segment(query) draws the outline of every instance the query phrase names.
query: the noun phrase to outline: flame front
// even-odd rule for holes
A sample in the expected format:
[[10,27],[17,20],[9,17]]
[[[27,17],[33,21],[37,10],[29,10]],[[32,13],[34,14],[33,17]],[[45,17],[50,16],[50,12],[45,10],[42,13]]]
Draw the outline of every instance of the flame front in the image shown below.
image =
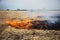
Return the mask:
[[24,21],[16,20],[8,20],[5,22],[13,27],[23,29],[30,29],[32,25],[32,23],[31,25],[32,20],[22,20]]
[[7,20],[6,23],[10,25],[12,27],[22,29],[40,29],[47,28],[47,24],[45,22],[39,21],[34,21],[29,19],[25,19],[25,20],[20,21],[22,20]]

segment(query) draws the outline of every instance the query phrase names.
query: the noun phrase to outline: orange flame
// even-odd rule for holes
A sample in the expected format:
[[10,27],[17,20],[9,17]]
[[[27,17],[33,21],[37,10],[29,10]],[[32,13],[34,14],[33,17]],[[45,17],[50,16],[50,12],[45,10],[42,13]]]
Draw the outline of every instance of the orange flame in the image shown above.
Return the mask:
[[7,20],[6,23],[10,25],[12,27],[22,29],[34,29],[32,28],[40,29],[47,28],[47,24],[43,21],[39,21],[35,22],[34,21],[29,19],[25,19],[25,20],[20,21],[22,20]]
[[31,25],[32,20],[28,20],[30,19],[26,20],[28,19],[22,21],[16,20],[8,20],[5,22],[13,27],[23,29],[30,29],[32,24]]

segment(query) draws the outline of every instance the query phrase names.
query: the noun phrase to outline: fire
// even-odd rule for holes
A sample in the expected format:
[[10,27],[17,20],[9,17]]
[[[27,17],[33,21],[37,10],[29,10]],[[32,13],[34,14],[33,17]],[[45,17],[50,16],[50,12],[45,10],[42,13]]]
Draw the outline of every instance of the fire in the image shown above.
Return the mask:
[[22,29],[42,29],[46,28],[47,29],[48,24],[46,22],[42,21],[34,21],[30,19],[26,19],[24,20],[20,21],[22,20],[7,20],[6,23],[10,25],[12,27]]
[[13,27],[23,29],[30,29],[32,24],[31,25],[32,20],[28,20],[30,19],[26,20],[28,19],[22,21],[18,20],[8,20],[5,22]]

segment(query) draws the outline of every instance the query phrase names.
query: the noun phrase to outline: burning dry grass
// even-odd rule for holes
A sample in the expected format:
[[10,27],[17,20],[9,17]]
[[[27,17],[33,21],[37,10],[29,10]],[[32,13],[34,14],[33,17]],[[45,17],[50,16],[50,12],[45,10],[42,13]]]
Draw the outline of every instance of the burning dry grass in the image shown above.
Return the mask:
[[24,20],[7,20],[6,23],[15,28],[24,29],[47,29],[48,24],[46,22],[42,21],[35,21],[30,19],[26,19]]
[[13,27],[23,29],[29,29],[32,24],[31,25],[32,20],[26,20],[22,21],[18,20],[9,20],[5,22]]
[[[5,24],[5,22],[6,22],[6,24],[9,24],[11,26],[15,28],[19,28],[19,29],[48,29],[49,28],[50,29],[56,30],[57,29],[58,30],[59,29],[60,30],[60,27],[59,26],[60,26],[60,23],[55,23],[55,24],[48,23],[49,21],[48,19],[46,23],[44,18],[43,19],[40,18],[36,18],[35,16],[40,15],[42,16],[41,13],[38,14],[36,13],[37,15],[34,15],[34,17],[32,16],[32,12],[26,12],[26,11],[0,11],[0,23]],[[52,13],[52,14],[56,14],[51,12],[50,14]],[[20,20],[20,19],[25,19],[25,20]],[[6,21],[6,19],[9,19],[9,20]],[[14,20],[10,20],[10,19],[14,19]],[[34,20],[31,20],[31,19],[34,19]],[[18,19],[17,21],[16,19]],[[29,22],[28,20],[30,20]],[[60,12],[60,11],[59,11]],[[35,14],[35,13],[34,13]],[[43,14],[43,13],[42,14]],[[30,14],[31,14],[31,15]],[[31,17],[30,16],[31,16]],[[31,17],[32,17],[32,18]],[[27,19],[26,19],[27,18]],[[31,18],[31,19],[30,19]],[[39,20],[39,21],[38,21]],[[41,20],[42,20],[42,21]]]

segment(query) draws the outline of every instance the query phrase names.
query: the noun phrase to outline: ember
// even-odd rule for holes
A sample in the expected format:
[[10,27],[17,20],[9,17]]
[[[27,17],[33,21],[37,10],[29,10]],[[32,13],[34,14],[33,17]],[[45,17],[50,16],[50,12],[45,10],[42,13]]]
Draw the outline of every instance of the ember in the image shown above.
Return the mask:
[[12,27],[18,28],[21,29],[47,29],[48,24],[44,21],[40,21],[36,20],[38,21],[27,19],[25,20],[20,21],[22,20],[7,20],[6,23],[10,25]]

